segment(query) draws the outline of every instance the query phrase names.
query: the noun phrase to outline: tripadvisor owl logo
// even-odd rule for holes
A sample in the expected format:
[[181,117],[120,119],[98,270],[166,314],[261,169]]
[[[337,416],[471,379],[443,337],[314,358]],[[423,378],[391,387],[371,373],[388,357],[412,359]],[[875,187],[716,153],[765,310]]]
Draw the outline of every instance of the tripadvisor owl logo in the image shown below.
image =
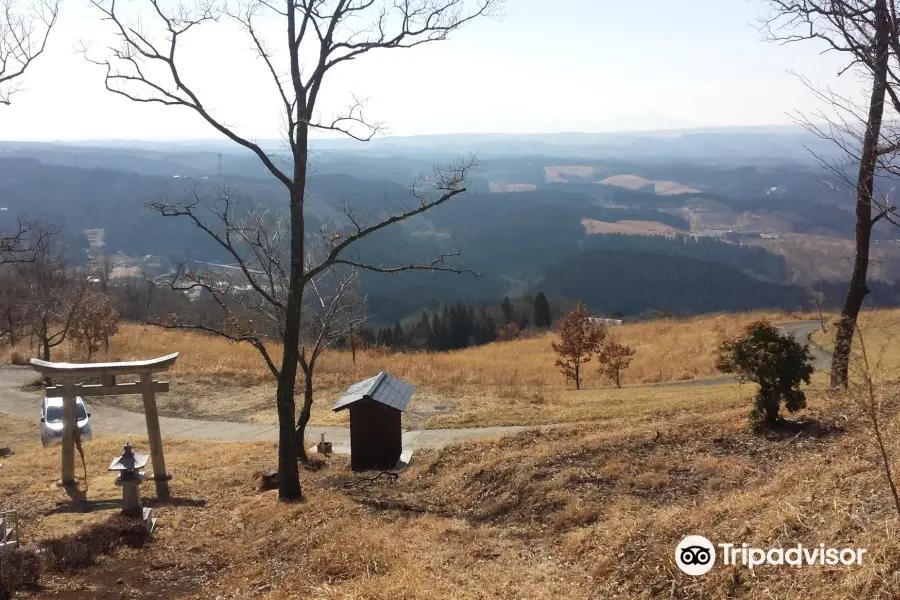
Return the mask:
[[720,543],[715,545],[706,538],[698,535],[690,535],[681,540],[675,550],[676,565],[686,574],[694,576],[702,575],[710,571],[716,562],[716,546],[719,550],[722,566],[754,568],[764,565],[781,566],[785,565],[796,566],[857,566],[862,564],[867,548],[846,547],[842,548],[828,547],[823,543],[813,546],[806,546],[801,543],[788,547],[759,548],[743,543]]
[[714,545],[706,538],[698,535],[691,535],[684,538],[677,546],[675,552],[676,565],[685,573],[689,575],[696,576],[702,575],[706,573],[714,566],[716,557]]

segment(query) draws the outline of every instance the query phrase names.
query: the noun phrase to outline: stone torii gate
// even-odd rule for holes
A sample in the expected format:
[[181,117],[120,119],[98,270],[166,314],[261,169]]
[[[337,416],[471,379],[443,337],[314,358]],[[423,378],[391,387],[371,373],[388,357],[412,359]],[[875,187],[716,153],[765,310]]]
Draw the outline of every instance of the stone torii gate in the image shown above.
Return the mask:
[[[63,428],[62,443],[61,484],[67,486],[76,484],[74,448],[76,426],[75,407],[75,397],[83,397],[134,394],[142,394],[157,497],[162,500],[170,499],[168,482],[171,478],[166,469],[155,393],[169,391],[169,381],[154,381],[152,374],[167,370],[175,363],[178,356],[177,352],[159,358],[141,361],[102,363],[72,363],[50,362],[37,359],[30,359],[30,366],[46,378],[51,378],[59,383],[46,389],[46,397],[63,397]],[[118,375],[138,375],[141,380],[136,383],[115,383]],[[99,377],[101,384],[76,384],[76,378]]]

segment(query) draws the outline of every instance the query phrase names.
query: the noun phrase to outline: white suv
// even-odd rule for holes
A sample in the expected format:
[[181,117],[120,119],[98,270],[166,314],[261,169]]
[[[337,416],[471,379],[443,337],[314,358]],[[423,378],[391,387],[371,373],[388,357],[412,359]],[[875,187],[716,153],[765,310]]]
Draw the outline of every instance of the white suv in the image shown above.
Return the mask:
[[[62,417],[63,411],[63,401],[62,397],[50,398],[44,397],[41,415],[41,435],[43,447],[47,447],[61,442],[63,425]],[[82,440],[91,440],[93,435],[89,421],[90,413],[87,412],[82,398],[77,396],[75,410],[77,426]]]

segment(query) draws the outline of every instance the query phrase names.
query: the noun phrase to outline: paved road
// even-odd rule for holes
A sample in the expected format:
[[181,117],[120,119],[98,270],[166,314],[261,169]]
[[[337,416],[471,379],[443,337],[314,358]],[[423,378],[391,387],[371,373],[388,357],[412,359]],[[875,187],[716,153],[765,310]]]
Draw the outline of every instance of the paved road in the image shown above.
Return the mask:
[[788,332],[792,334],[795,339],[802,344],[809,343],[813,361],[814,368],[818,371],[829,371],[831,368],[831,354],[827,352],[810,340],[811,335],[820,329],[820,321],[815,321],[803,321],[781,324],[780,326]]
[[[160,417],[160,424],[163,434],[168,437],[219,440],[277,440],[277,426],[258,424]],[[40,395],[21,391],[22,387],[35,379],[35,371],[26,367],[0,367],[0,413],[36,420],[40,418]],[[535,427],[521,426],[408,431],[403,434],[403,450],[412,450],[422,448],[440,448],[461,439],[486,438],[523,431]],[[106,406],[89,406],[93,431],[143,435],[146,431],[144,415]],[[335,452],[348,454],[350,444],[349,429],[337,427],[320,427],[310,426],[307,435],[310,440],[318,441],[322,432],[331,441]]]
[[[257,424],[160,417],[161,430],[166,437],[218,440],[277,440],[277,426]],[[20,389],[35,378],[35,371],[26,367],[0,367],[0,413],[38,420],[40,415],[40,395],[24,392]],[[481,428],[407,431],[403,435],[403,447],[406,452],[422,448],[440,448],[459,440],[485,438],[521,432],[536,426],[501,426]],[[106,406],[89,406],[94,431],[142,435],[146,430],[144,415]],[[312,427],[308,428],[308,439],[318,441],[322,432],[331,441],[335,452],[348,454],[350,445],[349,429],[336,427]],[[804,321],[781,325],[801,343],[807,343],[809,335],[819,328],[818,321]],[[734,381],[733,377],[720,377],[700,380],[654,384],[655,387],[673,387],[714,385]],[[830,368],[830,355],[812,345],[817,370]]]

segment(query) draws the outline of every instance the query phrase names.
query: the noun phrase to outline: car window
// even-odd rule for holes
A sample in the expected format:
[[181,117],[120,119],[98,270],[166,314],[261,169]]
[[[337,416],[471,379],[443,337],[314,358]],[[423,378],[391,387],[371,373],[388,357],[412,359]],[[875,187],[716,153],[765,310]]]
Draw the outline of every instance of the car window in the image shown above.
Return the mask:
[[[49,406],[47,409],[46,422],[51,423],[57,423],[62,422],[62,406]],[[77,420],[83,420],[87,418],[86,410],[83,403],[76,403],[76,416]]]

